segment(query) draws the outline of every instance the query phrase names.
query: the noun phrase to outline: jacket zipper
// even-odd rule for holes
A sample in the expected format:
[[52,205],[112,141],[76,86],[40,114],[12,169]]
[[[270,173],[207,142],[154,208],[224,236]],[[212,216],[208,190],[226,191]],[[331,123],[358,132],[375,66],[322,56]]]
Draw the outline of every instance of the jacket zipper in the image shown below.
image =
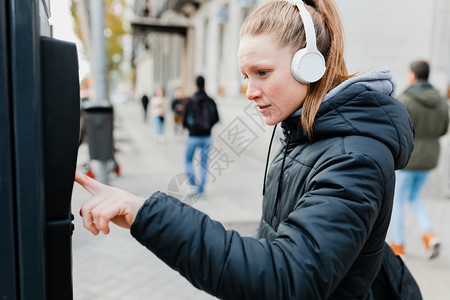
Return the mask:
[[283,177],[285,162],[287,155],[288,147],[290,142],[291,136],[291,132],[292,131],[288,130],[288,137],[286,141],[286,145],[285,146],[283,159],[281,167],[280,175],[278,184],[277,188],[276,199],[275,204],[274,213],[272,217],[272,222],[274,221],[278,214],[279,204],[280,200],[279,199],[281,193],[280,192],[281,186],[283,181]]

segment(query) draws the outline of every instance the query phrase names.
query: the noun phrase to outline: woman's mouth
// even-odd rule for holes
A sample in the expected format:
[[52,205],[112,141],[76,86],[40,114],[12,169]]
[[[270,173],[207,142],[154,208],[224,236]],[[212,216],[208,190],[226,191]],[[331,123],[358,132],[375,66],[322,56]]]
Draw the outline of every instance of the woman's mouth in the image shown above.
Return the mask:
[[257,108],[259,112],[263,114],[268,111],[271,106],[272,105],[256,105]]

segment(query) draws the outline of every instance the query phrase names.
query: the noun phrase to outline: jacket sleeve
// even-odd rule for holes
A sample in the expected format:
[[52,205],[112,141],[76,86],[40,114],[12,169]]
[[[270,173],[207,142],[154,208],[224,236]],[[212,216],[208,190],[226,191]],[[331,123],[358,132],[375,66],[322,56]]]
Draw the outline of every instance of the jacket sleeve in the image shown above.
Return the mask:
[[189,127],[187,121],[187,116],[191,113],[192,107],[192,102],[189,97],[186,101],[186,105],[183,114],[183,127],[188,129]]
[[448,110],[449,108],[446,100],[443,100],[444,113],[443,120],[443,127],[440,136],[442,136],[446,134],[448,130],[449,122],[449,115]]
[[382,189],[379,167],[370,159],[362,156],[355,157],[347,156],[329,162],[320,170],[316,170],[309,183],[311,191],[299,200],[298,204],[286,220],[281,223],[274,241],[259,240],[249,237],[242,237],[235,231],[225,230],[220,223],[212,220],[205,214],[163,193],[157,192],[150,197],[141,209],[131,229],[131,234],[141,243],[171,267],[189,280],[194,286],[222,299],[324,299],[330,296],[359,254],[376,219]]
[[211,109],[210,116],[211,114],[210,122],[212,128],[216,123],[220,122],[219,121],[219,116],[216,103],[215,102],[211,100]]

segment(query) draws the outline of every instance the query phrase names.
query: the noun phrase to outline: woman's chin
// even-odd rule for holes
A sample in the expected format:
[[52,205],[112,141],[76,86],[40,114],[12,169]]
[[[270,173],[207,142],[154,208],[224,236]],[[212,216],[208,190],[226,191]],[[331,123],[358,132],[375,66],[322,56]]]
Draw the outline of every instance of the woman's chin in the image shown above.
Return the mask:
[[272,126],[278,124],[281,120],[276,119],[274,118],[268,117],[264,117],[263,119],[265,124],[269,126]]

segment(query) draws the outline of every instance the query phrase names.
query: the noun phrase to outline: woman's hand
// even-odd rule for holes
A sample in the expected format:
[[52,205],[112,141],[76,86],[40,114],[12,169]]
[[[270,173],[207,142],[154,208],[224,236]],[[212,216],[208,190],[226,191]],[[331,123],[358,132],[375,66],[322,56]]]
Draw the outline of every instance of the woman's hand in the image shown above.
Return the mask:
[[81,185],[94,196],[91,199],[83,204],[80,210],[80,214],[83,218],[84,227],[96,235],[101,231],[105,234],[109,234],[109,222],[111,221],[119,226],[129,229],[133,223],[140,208],[144,205],[145,199],[117,188],[105,185],[83,174],[76,172],[75,181]]

